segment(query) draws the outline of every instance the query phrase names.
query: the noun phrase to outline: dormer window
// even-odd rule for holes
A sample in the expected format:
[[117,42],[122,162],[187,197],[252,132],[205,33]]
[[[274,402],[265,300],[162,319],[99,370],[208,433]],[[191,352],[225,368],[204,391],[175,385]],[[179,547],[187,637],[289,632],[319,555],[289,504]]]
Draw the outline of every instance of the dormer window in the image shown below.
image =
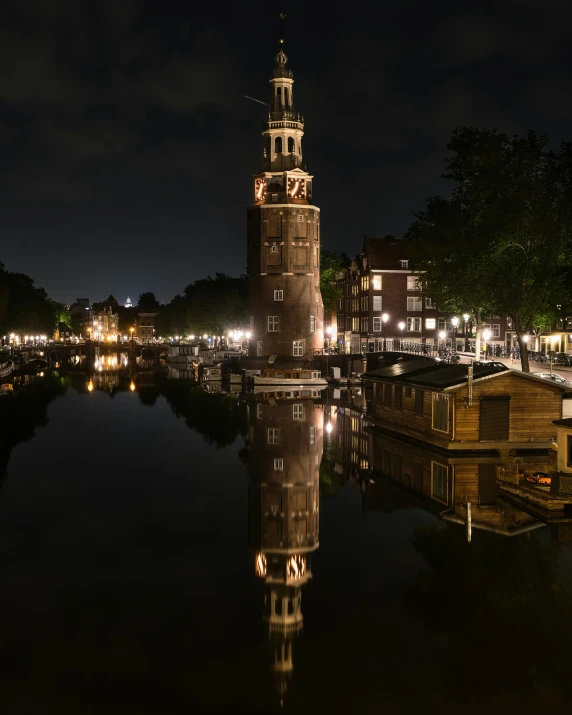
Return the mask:
[[409,261],[407,260],[400,260],[400,265],[401,269],[408,269],[409,265],[408,267]]

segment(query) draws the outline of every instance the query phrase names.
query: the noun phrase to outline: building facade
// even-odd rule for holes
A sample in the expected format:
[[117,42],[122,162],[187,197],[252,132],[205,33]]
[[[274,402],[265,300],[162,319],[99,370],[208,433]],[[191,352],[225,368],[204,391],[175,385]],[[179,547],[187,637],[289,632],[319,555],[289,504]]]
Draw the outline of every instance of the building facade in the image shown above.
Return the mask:
[[[417,343],[433,346],[456,347],[460,350],[473,348],[475,326],[472,318],[440,311],[432,298],[422,295],[415,272],[408,254],[406,241],[390,236],[375,238],[365,235],[362,252],[351,262],[350,268],[338,274],[337,286],[340,293],[337,309],[337,346],[346,353],[372,352],[406,349]],[[482,319],[483,329],[490,329],[489,345],[495,348],[511,344],[512,333],[510,319],[495,316]]]
[[286,68],[287,58],[281,46],[270,82],[271,87],[270,110],[263,124],[264,154],[262,167],[254,176],[254,204],[247,209],[247,270],[249,282],[250,325],[249,356],[265,357],[276,355],[292,359],[312,357],[315,350],[323,348],[323,307],[319,284],[320,258],[320,210],[312,202],[312,177],[303,165],[302,142],[304,131],[304,119],[294,108],[292,71]]
[[137,316],[135,327],[134,338],[139,344],[153,344],[155,331],[154,325],[157,314],[156,312],[139,312]]
[[113,312],[112,307],[108,306],[101,309],[91,308],[85,311],[81,329],[82,335],[96,341],[112,340],[115,341],[118,339],[119,330],[118,326],[119,320],[119,315]]

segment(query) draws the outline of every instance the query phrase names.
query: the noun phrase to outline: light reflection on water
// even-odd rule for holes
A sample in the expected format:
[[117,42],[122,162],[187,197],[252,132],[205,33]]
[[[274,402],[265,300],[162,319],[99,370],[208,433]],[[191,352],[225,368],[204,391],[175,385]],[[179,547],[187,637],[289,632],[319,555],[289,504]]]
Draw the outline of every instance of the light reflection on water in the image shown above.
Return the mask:
[[[430,449],[368,431],[363,395],[356,390],[325,391],[318,396],[266,392],[211,394],[187,380],[169,380],[164,373],[124,367],[35,380],[0,399],[1,437],[0,550],[5,618],[0,633],[1,678],[6,712],[76,712],[105,713],[231,712],[243,708],[262,713],[282,709],[293,712],[427,712],[428,699],[439,712],[527,712],[542,705],[557,712],[567,695],[571,634],[570,548],[557,542],[568,539],[566,529],[545,528],[531,516],[498,500],[474,512],[472,543],[467,543],[462,501],[457,501],[452,463],[445,506],[431,497],[430,462],[445,459]],[[472,465],[455,463],[457,472]]]

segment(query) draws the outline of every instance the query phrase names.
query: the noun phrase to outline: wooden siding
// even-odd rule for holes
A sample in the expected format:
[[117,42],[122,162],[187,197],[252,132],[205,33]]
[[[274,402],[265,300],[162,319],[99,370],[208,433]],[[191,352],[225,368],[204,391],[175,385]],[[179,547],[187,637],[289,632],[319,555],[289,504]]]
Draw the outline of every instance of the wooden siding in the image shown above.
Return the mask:
[[455,437],[456,441],[464,441],[479,442],[480,404],[482,396],[505,394],[510,395],[509,432],[509,442],[537,442],[547,441],[557,433],[552,421],[561,417],[562,390],[548,383],[544,384],[524,377],[519,377],[517,373],[505,373],[490,379],[473,383],[473,406],[467,407],[467,388],[456,391],[456,426]]
[[395,388],[393,381],[375,380],[364,380],[366,390],[372,389],[373,399],[367,408],[369,416],[403,432],[439,447],[449,447],[454,439],[455,444],[469,442],[472,446],[484,449],[490,448],[490,442],[480,440],[480,420],[481,398],[487,396],[510,395],[509,436],[507,444],[529,442],[533,448],[535,442],[547,442],[557,433],[552,421],[561,417],[562,390],[548,382],[544,383],[529,379],[516,373],[507,372],[490,378],[474,382],[472,405],[468,407],[467,386],[444,393],[450,395],[449,412],[449,429],[447,433],[432,428],[432,391],[428,388],[423,388],[423,416],[415,414],[416,387],[403,386],[402,391],[401,409],[395,409],[394,393],[391,397],[391,407],[387,407],[384,398],[384,385],[392,392]]

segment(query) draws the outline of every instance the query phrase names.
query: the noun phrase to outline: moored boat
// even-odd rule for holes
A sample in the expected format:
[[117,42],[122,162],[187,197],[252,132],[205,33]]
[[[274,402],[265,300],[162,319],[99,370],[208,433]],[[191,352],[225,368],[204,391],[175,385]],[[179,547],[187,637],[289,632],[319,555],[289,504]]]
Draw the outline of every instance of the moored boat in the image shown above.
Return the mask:
[[0,379],[8,376],[13,372],[14,364],[12,360],[8,360],[0,363]]
[[202,368],[200,378],[204,381],[222,381],[222,371],[220,366],[201,366]]
[[321,373],[317,370],[309,369],[264,369],[260,375],[256,374],[252,376],[252,380],[255,386],[262,385],[290,385],[294,386],[315,385],[327,385],[326,379],[321,377]]

